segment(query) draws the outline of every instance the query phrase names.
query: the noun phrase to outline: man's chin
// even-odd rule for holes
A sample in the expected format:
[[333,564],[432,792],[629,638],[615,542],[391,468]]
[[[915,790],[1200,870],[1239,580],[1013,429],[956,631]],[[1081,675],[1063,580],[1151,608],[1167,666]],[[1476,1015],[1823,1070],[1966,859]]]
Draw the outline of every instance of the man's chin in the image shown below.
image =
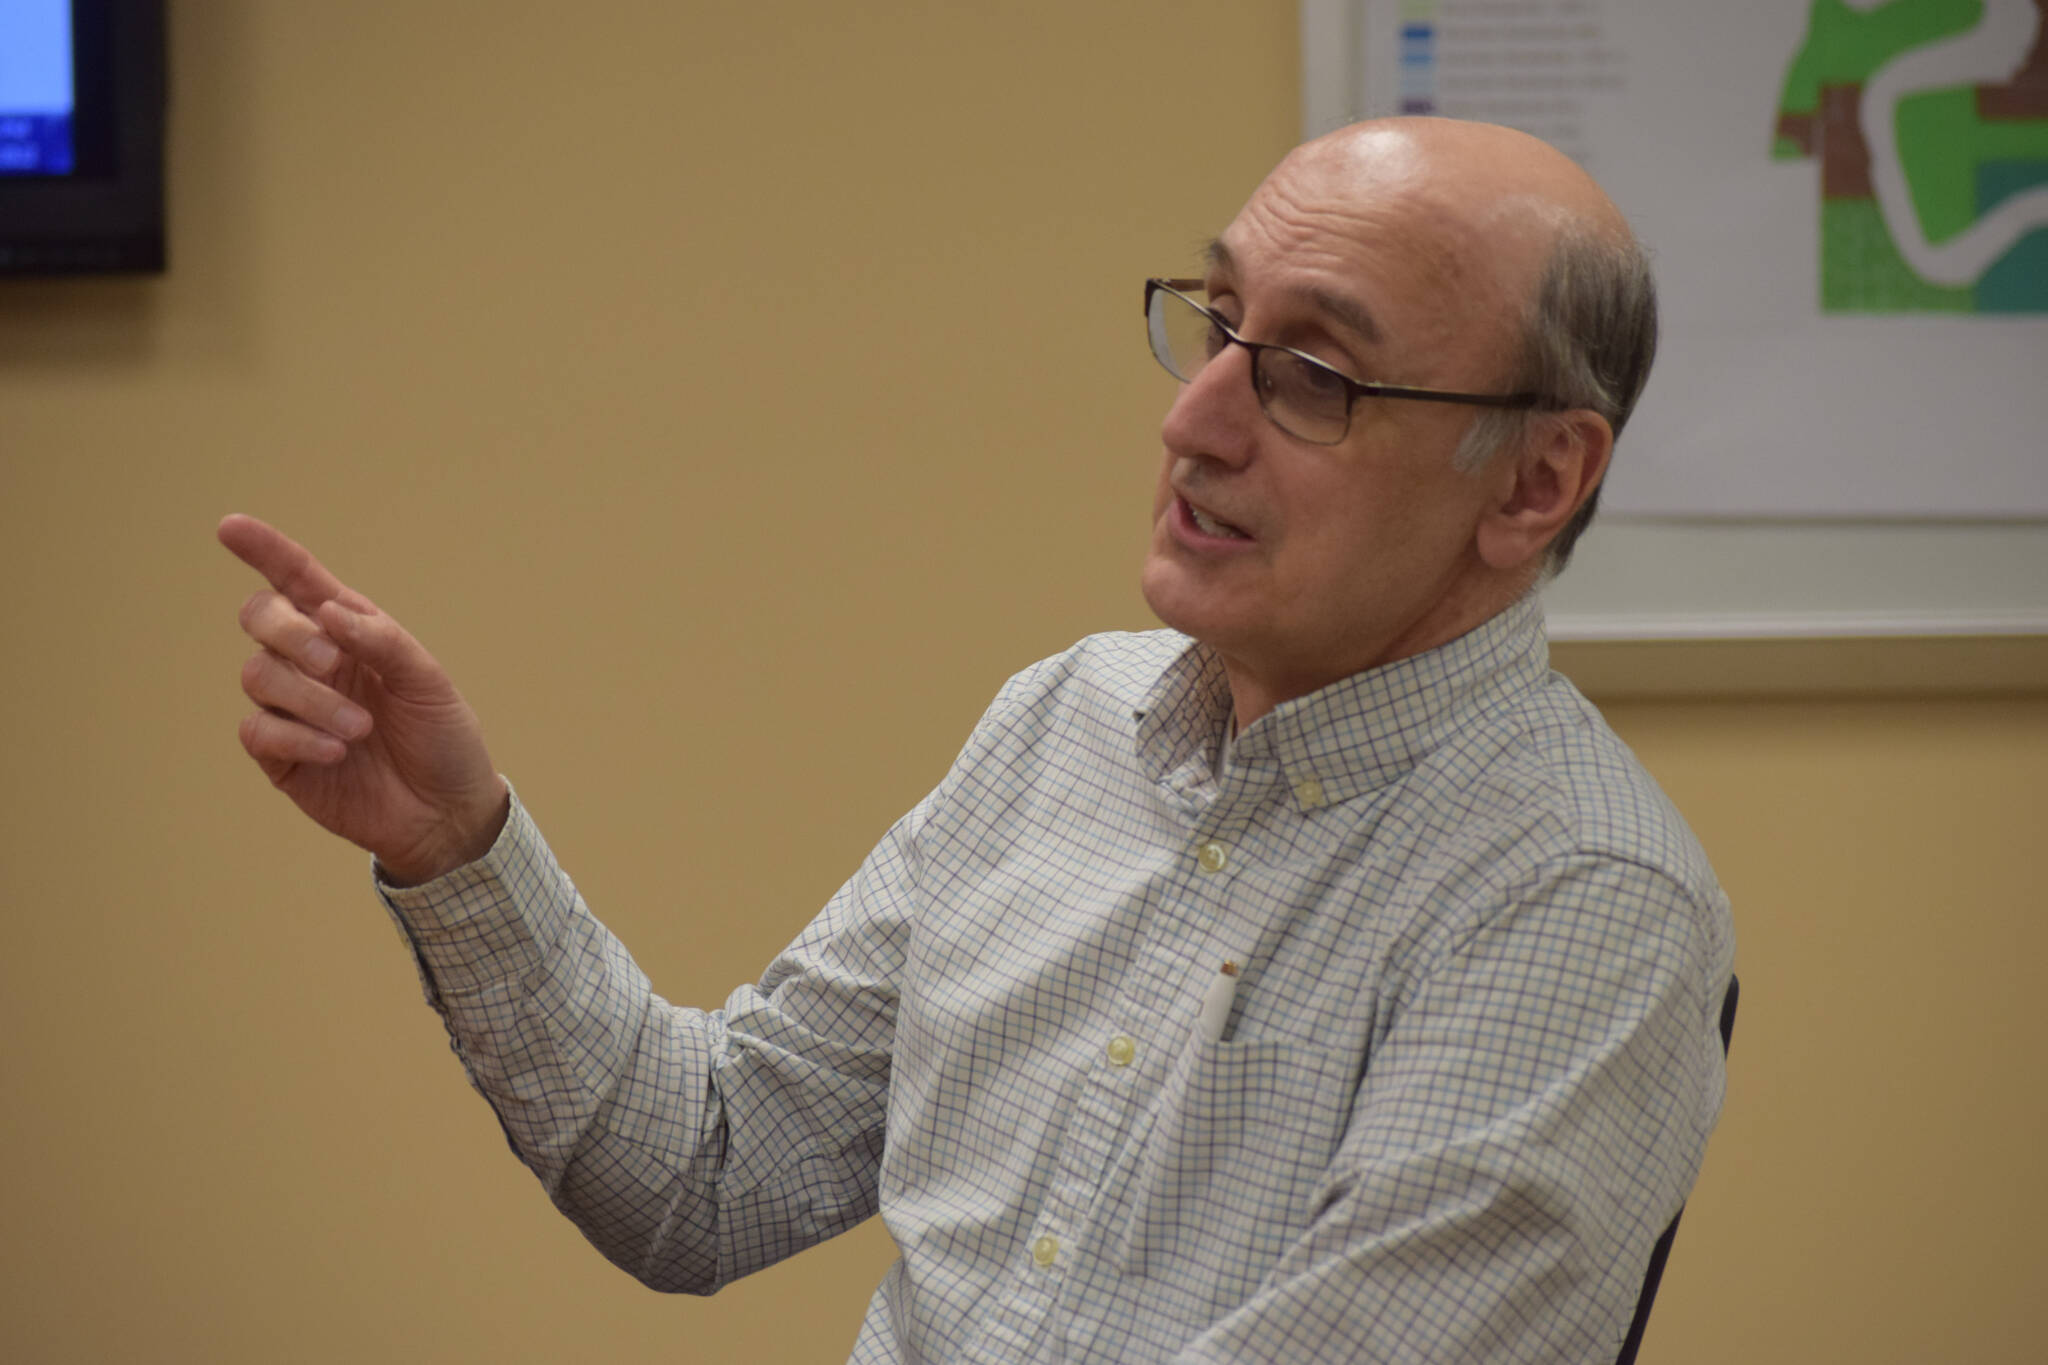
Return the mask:
[[1165,561],[1155,546],[1143,564],[1140,576],[1141,593],[1155,616],[1164,624],[1176,630],[1185,630],[1181,623],[1189,595],[1188,585],[1178,580],[1181,576],[1173,565]]
[[1220,646],[1236,636],[1230,613],[1213,589],[1193,581],[1182,567],[1154,555],[1147,560],[1141,575],[1141,592],[1155,616],[1166,626],[1212,646]]

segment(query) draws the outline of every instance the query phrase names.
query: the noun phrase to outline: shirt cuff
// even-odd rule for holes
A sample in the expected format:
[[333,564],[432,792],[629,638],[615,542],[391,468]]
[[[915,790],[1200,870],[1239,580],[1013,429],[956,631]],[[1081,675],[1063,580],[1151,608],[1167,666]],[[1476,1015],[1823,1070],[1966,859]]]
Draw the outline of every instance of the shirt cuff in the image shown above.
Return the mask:
[[510,790],[508,819],[493,846],[479,859],[417,886],[395,887],[383,881],[372,861],[374,887],[414,954],[429,1003],[438,1005],[443,997],[474,994],[538,970],[564,936],[574,912],[577,894],[515,792]]

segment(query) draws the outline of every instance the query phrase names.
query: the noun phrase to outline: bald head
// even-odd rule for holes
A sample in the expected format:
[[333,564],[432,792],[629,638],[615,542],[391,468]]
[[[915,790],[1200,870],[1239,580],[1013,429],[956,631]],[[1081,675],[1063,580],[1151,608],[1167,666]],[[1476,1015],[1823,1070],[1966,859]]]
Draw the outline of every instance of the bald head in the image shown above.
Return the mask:
[[1572,160],[1542,140],[1508,127],[1445,118],[1399,117],[1356,123],[1297,146],[1280,164],[1287,173],[1333,174],[1375,191],[1406,189],[1435,196],[1447,209],[1510,231],[1552,229],[1572,221],[1594,231],[1627,236],[1627,223],[1595,181]]
[[1529,299],[1560,241],[1570,236],[1623,244],[1633,241],[1625,220],[1598,184],[1577,164],[1542,140],[1503,126],[1440,118],[1402,117],[1356,123],[1298,146],[1279,165],[1258,192],[1319,194],[1377,204],[1382,217],[1405,217],[1407,225],[1424,233],[1430,266],[1456,281],[1497,288],[1514,301]]
[[[1302,144],[1286,156],[1255,195],[1310,196],[1374,206],[1374,227],[1415,235],[1418,265],[1461,326],[1490,332],[1504,389],[1542,394],[1549,409],[1594,411],[1618,436],[1645,384],[1656,347],[1656,306],[1646,256],[1614,202],[1578,164],[1542,140],[1507,127],[1451,119],[1406,117],[1359,122]],[[1461,466],[1473,469],[1521,443],[1541,417],[1512,410],[1478,413],[1457,455]],[[1583,506],[1555,541],[1547,557],[1548,572],[1560,571],[1598,503],[1597,480]]]

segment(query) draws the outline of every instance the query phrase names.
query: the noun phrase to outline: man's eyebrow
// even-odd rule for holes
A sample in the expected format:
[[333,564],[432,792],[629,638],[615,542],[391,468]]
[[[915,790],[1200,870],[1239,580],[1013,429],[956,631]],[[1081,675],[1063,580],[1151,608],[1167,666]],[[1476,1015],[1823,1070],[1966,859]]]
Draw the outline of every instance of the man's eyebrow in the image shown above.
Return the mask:
[[1380,331],[1373,317],[1363,304],[1346,296],[1318,289],[1311,290],[1309,296],[1319,309],[1347,327],[1369,344],[1377,345],[1380,341]]
[[[1306,296],[1316,307],[1370,344],[1378,345],[1381,340],[1380,330],[1370,311],[1355,299],[1323,289],[1308,290]],[[1222,239],[1214,239],[1205,247],[1204,255],[1209,269],[1236,274],[1236,260]]]

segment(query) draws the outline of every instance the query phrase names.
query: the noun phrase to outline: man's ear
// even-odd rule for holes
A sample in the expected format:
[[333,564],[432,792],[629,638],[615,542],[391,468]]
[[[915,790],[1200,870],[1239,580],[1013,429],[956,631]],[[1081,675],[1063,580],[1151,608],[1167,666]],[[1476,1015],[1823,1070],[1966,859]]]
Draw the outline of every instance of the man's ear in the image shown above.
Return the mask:
[[1613,431],[1605,418],[1588,408],[1532,415],[1528,435],[1518,449],[1501,457],[1513,463],[1512,471],[1501,470],[1502,493],[1478,523],[1477,546],[1482,561],[1494,569],[1511,570],[1537,559],[1598,487],[1607,467],[1613,444]]

